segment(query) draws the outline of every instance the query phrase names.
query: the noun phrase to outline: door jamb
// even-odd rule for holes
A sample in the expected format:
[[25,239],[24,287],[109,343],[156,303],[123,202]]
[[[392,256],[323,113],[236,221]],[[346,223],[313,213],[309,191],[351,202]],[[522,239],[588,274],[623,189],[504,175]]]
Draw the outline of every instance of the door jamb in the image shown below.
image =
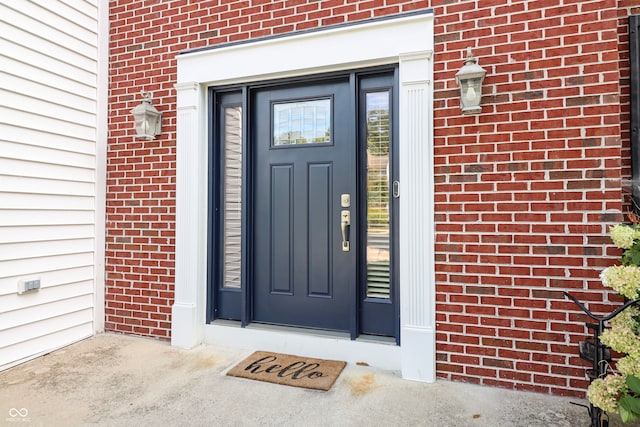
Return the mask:
[[253,198],[248,196],[253,194],[253,151],[250,146],[249,129],[250,118],[249,111],[251,110],[250,103],[250,94],[247,85],[243,85],[242,90],[242,102],[244,107],[242,110],[242,126],[243,130],[242,141],[243,152],[245,153],[242,169],[242,200],[243,212],[241,224],[241,327],[245,327],[250,323],[251,319],[252,305],[251,294],[248,290],[248,286],[253,282],[253,271],[249,266],[253,265],[253,253],[250,246],[253,235],[252,219],[253,215]]
[[[349,131],[352,143],[351,150],[353,161],[353,165],[356,169],[355,194],[351,195],[351,200],[356,201],[354,212],[357,219],[356,223],[360,228],[361,220],[361,207],[359,202],[360,179],[361,171],[359,167],[358,142],[358,102],[357,81],[356,70],[351,70],[349,74],[350,106],[350,110],[352,118]],[[358,251],[355,256],[355,274],[356,286],[353,287],[349,312],[350,336],[351,340],[355,340],[358,336],[359,326],[359,293],[361,284],[360,271],[361,255],[360,244],[351,246]],[[358,229],[358,236],[361,240],[362,236]]]

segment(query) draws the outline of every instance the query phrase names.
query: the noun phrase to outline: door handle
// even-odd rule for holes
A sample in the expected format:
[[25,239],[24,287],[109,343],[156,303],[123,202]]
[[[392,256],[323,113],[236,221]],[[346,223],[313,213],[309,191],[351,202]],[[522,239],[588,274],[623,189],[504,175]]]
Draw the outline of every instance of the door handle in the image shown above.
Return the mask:
[[342,250],[346,252],[350,250],[349,234],[350,222],[350,210],[341,210],[341,221],[342,243]]

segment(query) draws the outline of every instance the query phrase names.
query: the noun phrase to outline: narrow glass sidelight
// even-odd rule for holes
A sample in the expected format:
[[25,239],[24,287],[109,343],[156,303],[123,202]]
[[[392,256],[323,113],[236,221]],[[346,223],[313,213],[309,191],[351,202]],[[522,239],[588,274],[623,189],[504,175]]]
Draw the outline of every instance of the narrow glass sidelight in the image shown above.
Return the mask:
[[388,299],[390,295],[390,261],[391,257],[390,224],[390,154],[391,137],[390,132],[390,92],[386,90],[366,93],[365,106],[367,154],[367,169],[366,173],[367,193],[366,201],[367,217],[366,237],[367,245],[366,251],[367,269],[367,297]]
[[224,108],[224,129],[222,149],[223,169],[223,215],[222,219],[223,227],[223,278],[222,287],[236,289],[241,288],[241,242],[242,204],[242,107],[238,106]]

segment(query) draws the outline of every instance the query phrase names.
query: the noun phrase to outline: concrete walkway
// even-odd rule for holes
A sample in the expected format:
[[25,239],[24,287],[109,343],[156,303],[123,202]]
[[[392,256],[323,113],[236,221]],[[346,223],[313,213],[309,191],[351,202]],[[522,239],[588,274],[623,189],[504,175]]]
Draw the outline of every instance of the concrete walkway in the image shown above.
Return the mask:
[[443,427],[454,426],[586,426],[590,423],[585,409],[570,404],[567,398],[442,381],[426,384],[402,380],[397,373],[360,366],[347,366],[330,391],[321,392],[225,376],[223,372],[252,352],[203,346],[190,350],[177,349],[158,341],[119,335],[103,334],[0,373],[0,425],[23,426],[67,426],[88,425],[111,426],[431,426]]

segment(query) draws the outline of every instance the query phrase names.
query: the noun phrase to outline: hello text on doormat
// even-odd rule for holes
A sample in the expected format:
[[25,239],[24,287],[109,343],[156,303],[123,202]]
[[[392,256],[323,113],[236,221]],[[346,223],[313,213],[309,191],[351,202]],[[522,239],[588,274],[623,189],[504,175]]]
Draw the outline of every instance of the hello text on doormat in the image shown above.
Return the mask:
[[236,365],[228,371],[227,375],[292,386],[322,390],[329,390],[346,365],[346,362],[339,361],[309,358],[291,355],[269,352],[257,351]]

